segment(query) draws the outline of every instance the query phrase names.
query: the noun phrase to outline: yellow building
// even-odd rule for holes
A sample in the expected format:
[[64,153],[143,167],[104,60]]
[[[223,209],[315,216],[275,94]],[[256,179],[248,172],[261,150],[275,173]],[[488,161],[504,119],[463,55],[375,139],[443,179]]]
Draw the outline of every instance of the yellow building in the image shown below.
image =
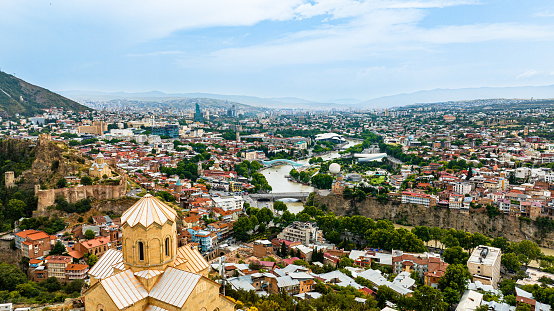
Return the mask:
[[84,292],[85,310],[104,311],[118,310],[161,311],[183,310],[230,311],[234,310],[234,302],[219,294],[220,284],[208,279],[209,265],[196,248],[189,246],[177,248],[176,215],[175,211],[151,195],[147,194],[133,206],[123,213],[121,219],[122,223],[123,245],[122,251],[108,250],[90,271],[91,287]]
[[89,175],[92,177],[96,177],[101,178],[105,175],[108,177],[112,177],[112,173],[110,168],[108,167],[110,166],[105,163],[105,161],[104,157],[102,153],[99,153],[95,161],[89,170]]
[[107,127],[107,123],[103,121],[94,121],[92,125],[87,125],[79,126],[78,128],[78,132],[81,133],[99,135],[101,135],[108,130]]

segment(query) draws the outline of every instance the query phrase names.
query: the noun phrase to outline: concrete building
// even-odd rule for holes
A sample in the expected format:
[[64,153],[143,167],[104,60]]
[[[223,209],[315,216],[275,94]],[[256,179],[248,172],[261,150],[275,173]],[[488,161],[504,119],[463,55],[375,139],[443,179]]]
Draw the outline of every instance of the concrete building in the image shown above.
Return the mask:
[[428,194],[422,193],[416,193],[408,191],[403,191],[402,194],[402,203],[405,204],[412,204],[423,205],[427,207],[432,207],[436,206],[437,201],[436,197],[433,196]]
[[309,222],[305,222],[295,221],[294,223],[286,227],[282,232],[278,234],[277,238],[280,239],[296,242],[297,241],[302,243],[306,245],[311,243],[315,243],[321,235],[321,231],[314,224]]
[[479,245],[481,246],[476,247],[469,259],[467,263],[468,269],[472,276],[473,282],[479,281],[483,284],[492,286],[497,289],[497,284],[500,278],[501,256],[501,249],[487,246]]
[[15,234],[15,240],[16,248],[20,248],[22,252],[22,256],[31,259],[48,255],[52,247],[55,240],[55,237],[49,235],[42,231],[32,230],[25,230]]
[[472,184],[467,182],[458,182],[454,184],[453,189],[456,194],[464,195],[470,193],[472,189]]
[[212,200],[214,204],[214,207],[223,209],[225,211],[240,209],[242,209],[244,205],[244,201],[243,197],[239,196],[227,196],[225,197],[213,197]]
[[102,121],[94,121],[92,125],[79,126],[78,128],[78,132],[84,134],[88,134],[101,135],[108,130],[106,122]]

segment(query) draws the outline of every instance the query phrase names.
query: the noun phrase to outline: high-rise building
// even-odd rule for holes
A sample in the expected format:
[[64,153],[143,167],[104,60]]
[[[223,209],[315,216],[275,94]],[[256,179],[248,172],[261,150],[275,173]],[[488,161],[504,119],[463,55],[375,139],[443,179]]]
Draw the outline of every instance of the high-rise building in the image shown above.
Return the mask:
[[485,285],[491,285],[496,289],[500,278],[501,254],[501,249],[487,246],[479,245],[481,246],[476,247],[469,259],[467,263],[468,269],[472,276],[473,282],[478,281]]
[[194,115],[194,121],[197,122],[203,123],[204,122],[204,118],[201,111],[198,103],[196,103],[196,107]]

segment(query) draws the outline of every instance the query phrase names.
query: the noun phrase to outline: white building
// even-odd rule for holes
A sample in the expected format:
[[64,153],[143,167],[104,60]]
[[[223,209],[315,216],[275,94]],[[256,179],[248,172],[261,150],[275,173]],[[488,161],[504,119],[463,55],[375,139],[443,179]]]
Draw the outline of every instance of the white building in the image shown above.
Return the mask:
[[229,196],[225,197],[213,197],[212,200],[214,204],[214,207],[220,208],[224,210],[225,211],[231,210],[242,209],[244,205],[244,201],[243,197],[239,196]]
[[455,183],[453,188],[455,193],[463,195],[468,194],[471,192],[472,188],[472,184],[467,182],[459,182]]

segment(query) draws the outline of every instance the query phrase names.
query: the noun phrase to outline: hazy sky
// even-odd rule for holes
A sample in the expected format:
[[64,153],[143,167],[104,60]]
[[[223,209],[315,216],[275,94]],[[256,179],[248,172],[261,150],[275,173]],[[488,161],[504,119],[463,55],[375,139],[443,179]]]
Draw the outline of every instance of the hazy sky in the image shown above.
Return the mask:
[[347,98],[368,99],[380,96],[429,89],[492,86],[554,85],[554,1],[550,0],[366,0],[160,0],[152,1],[130,0],[2,0],[0,10],[0,69],[18,76],[32,83],[57,91],[63,90],[201,92],[250,95],[266,97],[293,96],[316,100],[329,100]]

